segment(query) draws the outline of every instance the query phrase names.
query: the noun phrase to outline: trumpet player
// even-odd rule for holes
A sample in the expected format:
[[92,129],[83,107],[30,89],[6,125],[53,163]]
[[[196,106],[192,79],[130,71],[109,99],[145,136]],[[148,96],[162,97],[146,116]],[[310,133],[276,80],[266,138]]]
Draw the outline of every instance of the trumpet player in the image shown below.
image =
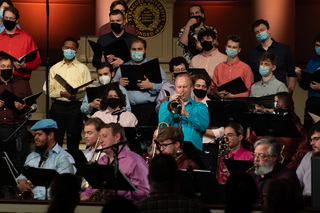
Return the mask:
[[[34,126],[31,127],[35,134],[35,151],[29,154],[25,162],[24,166],[36,167],[38,168],[55,169],[59,174],[66,173],[74,173],[74,170],[72,164],[74,161],[70,154],[65,151],[55,140],[55,135],[58,129],[57,124],[54,120],[50,119],[39,120]],[[33,189],[27,185],[27,178],[22,174],[17,178],[18,184],[18,189],[21,191],[32,190],[34,195],[34,199],[43,200],[45,199],[45,187],[38,186]]]
[[166,101],[161,104],[159,112],[159,123],[164,122],[168,123],[171,126],[181,127],[184,134],[184,140],[192,142],[196,149],[202,150],[202,137],[204,133],[208,127],[209,123],[209,113],[207,108],[205,104],[195,101],[191,99],[191,93],[193,89],[193,84],[191,78],[188,74],[181,74],[176,77],[175,83],[175,89],[176,93],[170,97],[170,100],[179,102],[179,107],[181,110],[176,114],[171,113],[168,108],[170,101]]

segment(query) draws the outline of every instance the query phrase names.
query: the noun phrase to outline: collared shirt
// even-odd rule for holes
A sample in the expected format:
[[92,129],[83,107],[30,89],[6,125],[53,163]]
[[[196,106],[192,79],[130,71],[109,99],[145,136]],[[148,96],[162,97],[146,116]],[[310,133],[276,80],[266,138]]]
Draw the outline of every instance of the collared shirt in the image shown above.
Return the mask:
[[[202,151],[202,137],[204,133],[208,127],[209,123],[209,114],[208,109],[205,104],[195,101],[190,98],[188,102],[184,105],[186,109],[189,113],[188,119],[187,117],[183,115],[181,123],[182,127],[182,130],[184,134],[184,140],[192,142],[195,148]],[[179,126],[179,114],[173,114],[169,112],[168,108],[169,101],[166,101],[161,104],[159,112],[159,123],[164,122],[168,123],[171,126]]]
[[[62,147],[57,144],[48,152],[48,157],[45,162],[42,168],[51,169],[52,169],[56,170],[59,174],[68,173],[74,174],[74,170],[72,165],[70,161],[71,160],[70,156]],[[31,152],[28,156],[25,162],[24,166],[28,166],[38,168],[41,157],[40,153],[36,152]],[[45,198],[45,187],[37,186],[32,191],[34,194],[34,199],[44,200]],[[17,179],[18,180],[27,178],[25,176],[21,174]],[[73,162],[74,164],[74,160],[72,158]],[[49,196],[49,191],[48,193],[48,198]]]
[[97,117],[107,124],[112,122],[115,123],[119,123],[121,126],[126,127],[135,127],[138,123],[138,121],[134,114],[128,111],[122,112],[119,116],[119,122],[118,119],[118,115],[112,115],[112,113],[108,110],[110,109],[105,109],[107,110],[101,111],[101,110],[94,113],[92,117]]
[[[5,83],[0,80],[0,95],[5,89],[22,99],[32,95],[32,92],[29,84],[25,81],[19,78],[15,77],[13,77],[13,78],[6,83]],[[2,107],[0,107],[0,124],[7,124],[11,125],[18,124],[22,123],[25,119],[25,118],[19,116],[27,110],[30,106],[27,106],[23,109],[19,111],[15,108],[13,109],[9,108],[6,104]]]
[[[49,83],[49,96],[52,98],[57,100],[70,102],[70,100],[64,97],[61,97],[60,92],[62,91],[66,91],[66,89],[59,83],[54,79],[55,75],[58,74],[66,80],[71,86],[75,88],[90,81],[91,77],[90,72],[87,66],[80,62],[75,58],[69,65],[63,60],[54,65],[50,70]],[[78,90],[76,100],[81,101],[84,95],[84,93],[86,88],[85,87]],[[46,83],[45,81],[43,88],[43,89],[46,93]]]
[[[119,161],[119,168],[126,177],[130,180],[133,185],[137,187],[137,191],[124,191],[118,190],[118,197],[123,197],[127,199],[136,201],[141,199],[147,197],[150,191],[149,183],[147,178],[148,172],[148,167],[143,158],[137,154],[131,151],[130,151],[125,145],[118,155]],[[105,165],[109,165],[109,160],[108,155],[104,155],[106,156],[101,157],[97,164]],[[85,192],[81,193],[81,197],[86,196],[90,196],[95,190],[90,185]]]
[[313,154],[312,151],[310,151],[304,156],[299,166],[296,171],[297,176],[303,189],[303,195],[306,196],[311,196],[312,189],[311,188],[311,158]]
[[217,49],[207,56],[204,55],[204,53],[201,53],[193,57],[190,63],[190,67],[193,68],[203,68],[208,72],[209,76],[213,76],[214,71],[216,66],[221,63],[227,61],[227,55],[224,54],[218,51],[220,50]]
[[[88,148],[82,151],[87,160],[88,161],[92,160],[90,159],[94,160],[98,157],[99,153],[95,153],[95,151],[92,147],[88,147]],[[100,157],[104,156],[106,154],[103,152],[101,152]],[[102,146],[98,146],[97,149],[100,149],[101,147]],[[93,157],[92,155],[93,153]]]
[[276,94],[280,92],[288,92],[288,90],[285,84],[282,82],[276,79],[275,76],[272,76],[268,81],[264,82],[262,80],[253,84],[251,88],[250,98],[251,97],[259,97]]
[[[107,23],[103,25],[99,28],[97,36],[99,36],[99,37],[108,33],[112,32],[111,25],[109,21],[108,23]],[[133,26],[127,23],[124,26],[124,31],[128,33],[136,36],[137,35],[136,30]]]
[[[194,54],[192,53],[191,52],[188,47],[188,44],[184,44],[178,40],[177,44],[181,47],[183,48],[183,56],[187,61],[189,64],[192,58],[193,58]],[[200,43],[200,42],[197,37],[198,37],[198,35],[193,28],[190,28],[189,35],[190,36],[198,43]],[[217,31],[214,27],[210,27],[206,25],[203,24],[199,31],[200,33],[200,31],[213,30],[217,36]],[[180,38],[184,31],[185,27],[181,28],[178,37]],[[216,37],[216,42],[218,42],[217,39]]]
[[[159,65],[162,79],[162,83],[152,83],[153,85],[153,89],[149,90],[129,90],[128,93],[131,106],[132,105],[144,104],[150,102],[155,102],[157,95],[158,95],[163,84],[167,82],[167,79],[166,74],[162,67]],[[118,68],[115,75],[113,79],[115,83],[116,82],[119,82],[122,77],[121,70],[121,68]],[[130,61],[126,63],[124,64],[126,65],[133,65],[133,63],[134,62]],[[142,63],[142,64],[147,62],[150,60],[146,58]]]
[[209,213],[210,211],[205,204],[204,204],[198,200],[187,198],[177,193],[171,193],[167,192],[169,193],[152,193],[146,198],[136,203],[136,204],[140,211],[140,213],[165,213],[174,212],[181,213],[179,212],[188,213]]
[[[87,93],[86,93],[84,98],[82,102],[82,104],[80,108],[81,112],[87,115],[91,115],[93,113],[97,111],[92,108],[90,108],[90,103],[88,103],[88,98]],[[126,101],[126,110],[131,112],[131,108],[129,98],[127,91],[123,86],[119,85],[119,88],[124,95],[125,95]],[[98,87],[102,85],[99,83],[92,86],[90,87]]]
[[284,44],[279,43],[272,39],[272,44],[268,47],[267,51],[260,45],[251,51],[248,55],[248,64],[251,68],[254,75],[254,82],[260,81],[262,77],[259,72],[260,60],[259,60],[262,55],[267,52],[274,53],[277,57],[277,61],[276,68],[273,72],[276,78],[277,79],[287,85],[286,74],[287,72],[288,77],[297,77],[295,73],[295,63],[294,58],[289,46]]
[[[242,79],[248,90],[248,91],[239,94],[235,94],[237,98],[238,97],[249,97],[251,88],[251,84],[252,85],[254,80],[252,72],[249,66],[237,58],[237,60],[232,63],[228,62],[228,61],[221,63],[217,65],[213,74],[213,80],[220,86],[226,83],[239,77]],[[212,84],[211,88],[213,93],[216,89],[215,85]]]
[[[36,49],[37,49],[37,47],[35,43],[30,34],[29,34],[24,31],[17,28],[12,36],[9,36],[4,30],[0,35],[0,51],[3,51],[11,55],[16,58],[19,58]],[[31,78],[31,72],[39,67],[41,62],[39,51],[38,50],[36,57],[33,61],[27,62],[26,63],[26,68],[23,70],[14,71],[14,75],[18,76],[23,77]]]
[[[99,44],[103,47],[105,47],[114,42],[120,39],[124,39],[125,42],[127,46],[129,52],[130,49],[131,41],[134,38],[136,38],[136,36],[126,32],[125,30],[124,33],[119,37],[118,38],[111,32],[107,34],[100,36],[97,42]],[[94,54],[92,63],[94,67],[97,67],[101,62],[101,55],[99,58],[98,56]]]
[[[305,72],[309,73],[313,73],[314,72],[319,68],[320,68],[320,57],[318,56],[309,61],[305,70]],[[315,90],[309,89],[308,92],[308,97],[320,97],[320,94],[319,90]],[[309,85],[304,85],[304,82],[298,81],[301,88],[305,90],[307,90],[309,87]]]
[[175,92],[175,81],[173,80],[174,81],[164,83],[162,86],[158,96],[156,99],[156,107],[155,109],[158,114],[160,108],[161,102],[162,99],[167,96],[166,92],[164,91],[168,91],[170,93],[170,97],[177,92]]

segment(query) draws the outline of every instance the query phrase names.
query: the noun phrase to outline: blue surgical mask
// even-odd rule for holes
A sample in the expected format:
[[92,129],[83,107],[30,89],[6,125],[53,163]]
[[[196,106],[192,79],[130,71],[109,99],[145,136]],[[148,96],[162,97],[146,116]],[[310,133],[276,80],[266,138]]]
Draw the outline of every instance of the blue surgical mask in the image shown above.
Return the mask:
[[274,110],[277,106],[277,103],[279,102],[275,101],[274,104]]
[[315,47],[315,52],[316,50],[317,55],[320,55],[320,47]]
[[237,56],[238,52],[238,50],[229,48],[226,48],[226,53],[228,56],[233,58],[233,57]]
[[4,9],[1,9],[0,12],[0,18],[3,19],[3,17]]
[[144,52],[142,52],[132,51],[131,54],[131,59],[136,62],[141,62],[143,59]]
[[64,57],[69,60],[73,59],[75,57],[76,53],[76,51],[69,49],[67,49],[63,51],[64,53]]
[[259,68],[259,73],[262,74],[260,75],[265,77],[269,75],[269,68],[265,67],[260,65]]
[[264,31],[260,33],[256,36],[258,41],[262,42],[268,39],[269,37],[269,33],[268,35],[267,31]]

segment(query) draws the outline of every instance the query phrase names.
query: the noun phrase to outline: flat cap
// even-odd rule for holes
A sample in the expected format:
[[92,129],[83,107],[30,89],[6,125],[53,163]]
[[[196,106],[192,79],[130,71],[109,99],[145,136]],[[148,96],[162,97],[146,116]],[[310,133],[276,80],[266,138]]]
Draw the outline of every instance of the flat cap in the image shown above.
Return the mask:
[[57,124],[54,120],[50,119],[44,119],[42,120],[41,120],[34,124],[31,128],[31,130],[35,130],[48,129],[55,128],[53,129],[58,129]]

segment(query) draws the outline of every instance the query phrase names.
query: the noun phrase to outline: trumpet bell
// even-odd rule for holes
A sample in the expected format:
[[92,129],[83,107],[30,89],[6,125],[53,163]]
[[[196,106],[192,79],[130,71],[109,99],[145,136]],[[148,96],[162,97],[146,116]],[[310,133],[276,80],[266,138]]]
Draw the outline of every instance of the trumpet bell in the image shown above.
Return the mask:
[[180,102],[178,100],[174,100],[170,102],[169,101],[168,108],[169,112],[173,114],[181,114],[182,107]]

